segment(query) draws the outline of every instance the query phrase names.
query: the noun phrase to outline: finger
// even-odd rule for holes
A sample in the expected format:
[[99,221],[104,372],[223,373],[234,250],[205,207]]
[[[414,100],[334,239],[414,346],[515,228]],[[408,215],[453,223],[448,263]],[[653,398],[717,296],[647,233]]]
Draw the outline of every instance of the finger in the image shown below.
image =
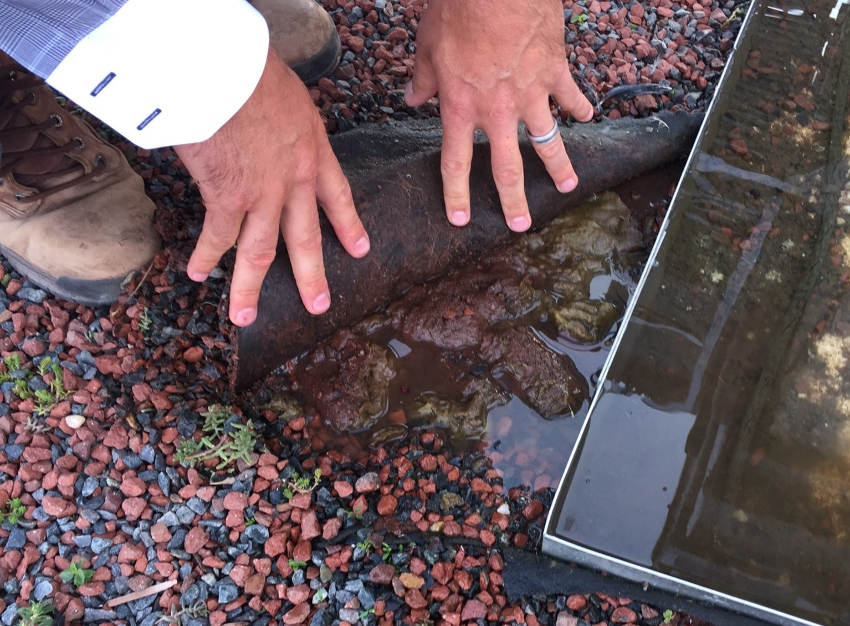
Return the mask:
[[187,265],[187,273],[191,279],[200,282],[204,281],[216,266],[221,258],[237,241],[245,212],[232,211],[226,210],[215,204],[208,204],[201,234]]
[[470,220],[470,196],[469,181],[473,151],[474,124],[470,121],[449,117],[443,117],[444,133],[441,152],[441,170],[446,213],[450,223],[456,226],[465,226]]
[[419,56],[416,61],[414,68],[413,76],[406,86],[405,91],[405,100],[408,105],[414,107],[423,105],[431,98],[437,94],[438,88],[438,82],[432,65],[429,59],[424,56]]
[[[564,193],[568,193],[576,188],[578,180],[570,160],[567,154],[563,140],[559,133],[550,141],[544,144],[532,143],[537,153],[543,161],[546,168],[559,190]],[[543,136],[550,132],[555,121],[552,116],[548,104],[548,97],[541,103],[543,106],[534,107],[532,112],[528,114],[524,120],[529,132],[536,136]]]
[[517,126],[515,121],[513,124],[502,124],[494,129],[485,129],[490,140],[492,154],[491,159],[492,168],[494,177],[507,223],[510,228],[517,232],[522,232],[528,229],[532,224],[524,189],[524,172],[521,154],[519,150]]
[[286,203],[281,219],[281,228],[294,275],[303,303],[310,313],[317,315],[326,312],[330,305],[330,294],[325,276],[322,252],[322,243],[316,199],[314,193],[314,185],[300,184],[293,191]]
[[278,239],[279,225],[277,217],[279,206],[263,211],[257,211],[247,214],[239,236],[234,271],[230,291],[229,317],[235,325],[243,327],[249,325],[255,321],[257,314],[257,308],[261,287],[269,267],[274,259]]
[[569,68],[566,64],[561,77],[557,82],[553,90],[552,94],[563,109],[567,111],[577,120],[584,122],[590,121],[593,117],[594,113],[593,107],[589,101],[582,93],[576,84],[569,70]]
[[319,141],[316,195],[333,227],[338,239],[351,256],[358,258],[365,256],[370,250],[369,237],[356,211],[349,184],[333,152],[326,135],[322,132]]

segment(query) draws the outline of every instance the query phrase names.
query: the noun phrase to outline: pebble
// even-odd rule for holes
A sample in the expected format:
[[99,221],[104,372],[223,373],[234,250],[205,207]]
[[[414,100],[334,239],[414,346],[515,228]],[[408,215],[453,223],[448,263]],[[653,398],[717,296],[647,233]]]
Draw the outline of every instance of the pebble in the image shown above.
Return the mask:
[[380,486],[380,481],[377,472],[368,472],[358,478],[355,484],[355,490],[359,493],[369,493],[378,490]]

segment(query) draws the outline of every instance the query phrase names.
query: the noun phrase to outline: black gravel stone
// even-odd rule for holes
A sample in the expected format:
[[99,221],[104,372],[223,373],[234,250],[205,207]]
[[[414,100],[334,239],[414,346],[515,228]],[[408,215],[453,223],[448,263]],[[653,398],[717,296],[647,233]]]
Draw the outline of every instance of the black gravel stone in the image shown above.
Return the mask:
[[23,549],[27,545],[27,540],[25,532],[22,528],[16,526],[11,531],[5,545],[6,551]]

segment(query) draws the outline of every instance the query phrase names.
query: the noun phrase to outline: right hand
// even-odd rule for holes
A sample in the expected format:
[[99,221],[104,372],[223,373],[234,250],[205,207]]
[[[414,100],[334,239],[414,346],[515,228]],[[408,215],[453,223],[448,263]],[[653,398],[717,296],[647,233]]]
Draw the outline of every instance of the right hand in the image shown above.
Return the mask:
[[324,270],[317,197],[344,248],[355,258],[363,257],[370,250],[369,238],[355,210],[350,187],[332,150],[319,114],[302,82],[282,61],[274,49],[270,48],[264,72],[253,94],[238,112],[210,139],[200,143],[175,146],[175,150],[198,183],[207,211],[200,237],[188,264],[187,273],[193,280],[204,281],[226,251],[238,244],[230,294],[229,317],[236,326],[248,326],[256,320],[259,295],[264,278],[275,256],[279,233],[283,236],[301,298],[308,311],[314,314],[324,313],[330,306],[330,294]]

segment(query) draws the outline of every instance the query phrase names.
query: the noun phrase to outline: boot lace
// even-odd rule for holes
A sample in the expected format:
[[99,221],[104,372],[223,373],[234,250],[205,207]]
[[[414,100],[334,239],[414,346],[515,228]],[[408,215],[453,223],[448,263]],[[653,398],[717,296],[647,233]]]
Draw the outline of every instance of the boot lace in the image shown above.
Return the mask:
[[[36,193],[29,195],[15,194],[16,200],[23,203],[34,202],[89,180],[98,175],[105,164],[104,158],[99,155],[92,170],[87,173],[83,165],[71,159],[73,165],[43,173],[27,173],[25,185],[37,189]],[[0,110],[13,114],[36,102],[37,94],[32,90],[45,84],[43,79],[32,74],[18,63],[0,65]],[[19,171],[29,162],[56,155],[66,155],[86,147],[81,137],[73,137],[67,144],[44,148],[32,148],[15,152],[2,152],[0,163],[0,186],[6,175]],[[43,130],[53,127],[60,128],[64,122],[59,114],[53,113],[43,122],[8,128],[0,128],[0,147],[12,137],[31,136],[34,141]],[[76,171],[80,175],[45,189],[45,183],[49,183],[51,179],[64,177]],[[25,92],[23,97],[16,103],[13,96],[21,91]]]

